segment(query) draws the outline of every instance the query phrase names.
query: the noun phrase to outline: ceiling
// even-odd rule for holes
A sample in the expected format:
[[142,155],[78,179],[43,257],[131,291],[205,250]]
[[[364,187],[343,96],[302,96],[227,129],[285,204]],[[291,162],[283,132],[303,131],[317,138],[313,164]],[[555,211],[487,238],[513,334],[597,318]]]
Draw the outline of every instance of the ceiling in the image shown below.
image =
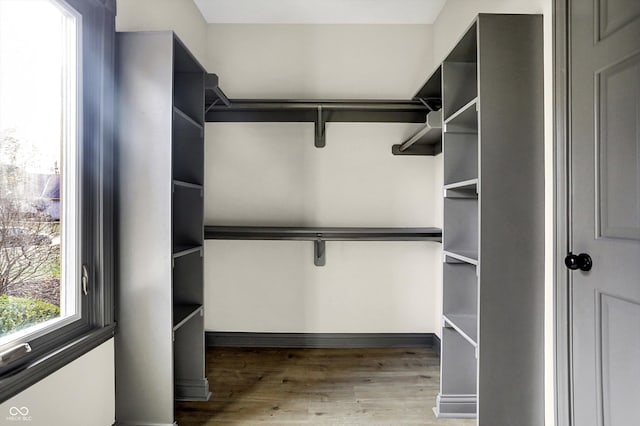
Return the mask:
[[274,23],[297,24],[432,24],[447,0],[193,0],[208,23],[235,23],[258,24]]

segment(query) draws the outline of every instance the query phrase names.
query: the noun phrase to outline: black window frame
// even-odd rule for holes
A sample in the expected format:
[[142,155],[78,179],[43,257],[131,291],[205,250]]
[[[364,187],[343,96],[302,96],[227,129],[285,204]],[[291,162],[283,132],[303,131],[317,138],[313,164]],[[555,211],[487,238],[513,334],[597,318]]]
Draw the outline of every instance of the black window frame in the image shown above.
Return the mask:
[[[78,110],[82,125],[78,141],[81,158],[79,173],[81,196],[80,217],[81,253],[78,260],[79,268],[86,264],[89,276],[87,295],[77,295],[82,299],[80,319],[69,324],[54,329],[35,339],[28,340],[33,350],[0,370],[0,402],[4,402],[67,364],[112,338],[115,332],[114,290],[115,272],[114,247],[114,125],[114,77],[116,0],[56,0],[74,10],[80,18],[80,36],[81,62],[79,75],[81,79],[82,95]],[[24,340],[16,340],[17,345]]]

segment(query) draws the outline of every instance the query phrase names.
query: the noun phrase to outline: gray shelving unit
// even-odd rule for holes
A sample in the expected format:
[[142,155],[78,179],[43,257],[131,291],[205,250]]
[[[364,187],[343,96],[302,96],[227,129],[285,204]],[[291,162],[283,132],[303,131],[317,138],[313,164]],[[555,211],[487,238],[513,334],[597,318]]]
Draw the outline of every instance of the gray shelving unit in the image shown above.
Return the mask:
[[116,424],[174,424],[174,400],[207,400],[210,394],[205,372],[203,305],[203,238],[204,116],[205,70],[172,32],[118,33],[117,70],[118,98],[118,156],[119,280],[117,305],[118,331],[116,338]]
[[480,14],[441,65],[443,134],[444,178],[443,273],[443,306],[441,356],[441,388],[434,411],[438,417],[477,418],[480,425],[539,425],[544,423],[543,378],[544,246],[543,89],[542,17],[538,15],[502,15]]

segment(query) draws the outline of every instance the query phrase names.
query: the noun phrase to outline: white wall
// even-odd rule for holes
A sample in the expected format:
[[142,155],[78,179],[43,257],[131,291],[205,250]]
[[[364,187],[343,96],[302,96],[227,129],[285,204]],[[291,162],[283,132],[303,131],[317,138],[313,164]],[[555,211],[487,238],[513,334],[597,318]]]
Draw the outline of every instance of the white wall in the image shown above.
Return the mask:
[[117,0],[116,31],[142,31],[173,30],[203,65],[206,58],[206,22],[192,0]]
[[221,84],[228,96],[238,98],[293,98],[314,99],[384,98],[407,99],[413,95],[426,78],[424,70],[432,67],[432,45],[431,25],[291,25],[263,24],[253,25],[231,24],[211,24],[208,28],[208,57],[207,68],[220,76]]
[[[318,150],[313,144],[313,124],[243,123],[208,123],[206,130],[205,224],[226,225],[396,227],[441,226],[441,163],[432,157],[394,157],[390,145],[401,142],[419,127],[411,124],[327,124],[327,147]],[[327,266],[314,267],[312,242],[208,241],[205,248],[206,329],[220,331],[329,332],[434,332],[438,329],[440,249],[439,243],[355,242],[327,242]],[[431,68],[431,27],[426,25],[213,25],[209,25],[208,69],[220,76],[221,86],[231,98],[380,98],[409,99],[426,78],[426,70]]]
[[[90,425],[103,426],[112,425],[114,421],[115,404],[114,399],[115,386],[114,379],[114,345],[111,339],[24,391],[0,405],[0,425],[27,424],[31,426],[85,426]],[[27,408],[29,419],[14,420],[10,412],[12,407]]]
[[546,426],[555,425],[554,410],[555,410],[553,372],[554,366],[553,361],[554,333],[553,242],[553,93],[553,29],[552,14],[553,4],[552,0],[448,0],[434,24],[434,37],[433,46],[434,64],[442,61],[478,13],[538,13],[544,15],[544,60],[545,88],[544,92],[545,116],[545,237],[546,244],[545,281],[545,360]]
[[[440,179],[438,161],[431,157],[393,157],[390,152],[391,143],[403,140],[414,126],[398,124],[331,124],[327,126],[327,146],[321,150],[313,147],[313,126],[308,124],[212,124],[207,126],[206,223],[225,225],[326,226],[382,227],[387,226],[433,226],[441,221],[437,190]],[[294,242],[208,241],[206,247],[206,329],[221,331],[326,332],[434,332],[438,303],[433,291],[439,286],[440,244],[425,242],[327,242],[327,264],[323,267],[314,267],[312,242]]]

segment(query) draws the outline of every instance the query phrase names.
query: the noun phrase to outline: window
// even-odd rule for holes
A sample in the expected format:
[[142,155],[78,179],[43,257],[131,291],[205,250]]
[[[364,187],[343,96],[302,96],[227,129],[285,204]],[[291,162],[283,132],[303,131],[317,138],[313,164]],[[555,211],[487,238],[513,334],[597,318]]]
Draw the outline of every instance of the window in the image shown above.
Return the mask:
[[113,224],[111,184],[113,179],[111,125],[113,49],[114,43],[114,1],[104,0],[0,0],[0,401],[4,400],[95,346],[113,335],[112,283],[113,279],[112,244]]
[[[81,249],[77,242],[78,230],[78,142],[77,74],[78,42],[77,38],[78,20],[62,7],[48,0],[28,1],[0,1],[0,339],[0,346],[74,319],[79,312],[77,257]],[[36,98],[39,109],[47,112],[39,116],[35,126],[33,102]]]

